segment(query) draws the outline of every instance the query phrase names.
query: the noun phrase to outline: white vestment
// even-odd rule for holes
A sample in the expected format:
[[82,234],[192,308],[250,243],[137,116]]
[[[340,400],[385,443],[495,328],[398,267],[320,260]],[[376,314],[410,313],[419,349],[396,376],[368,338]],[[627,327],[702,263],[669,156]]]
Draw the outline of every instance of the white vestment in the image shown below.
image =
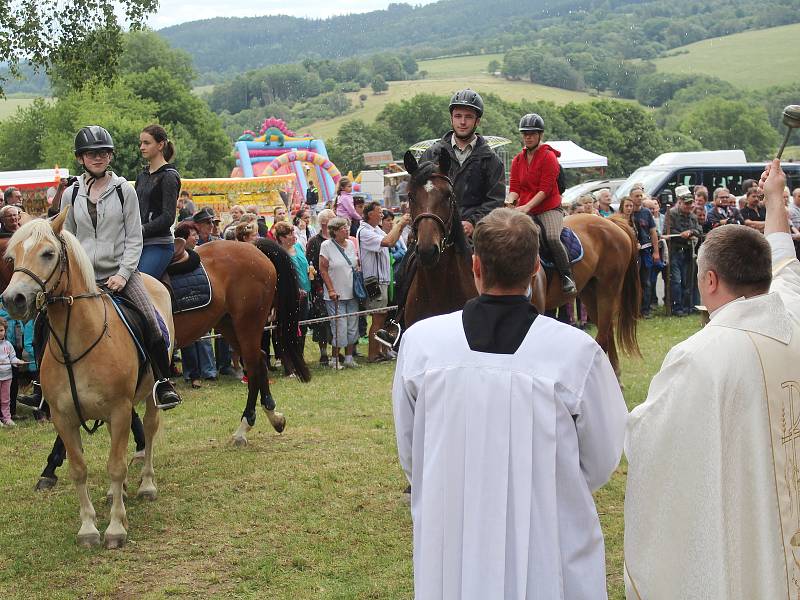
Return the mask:
[[606,598],[604,542],[591,492],[608,481],[620,460],[627,410],[611,366],[599,346],[586,334],[547,317],[537,316],[516,354],[499,354],[471,351],[463,328],[461,311],[418,322],[404,334],[395,375],[393,399],[400,462],[412,484],[415,597],[419,600],[454,600],[541,599],[594,600]]
[[671,350],[651,385],[646,402],[634,409],[629,418],[625,449],[629,463],[625,510],[625,571],[627,599],[658,600],[674,599],[747,600],[797,599],[800,595],[798,563],[800,546],[800,357],[800,264],[794,257],[794,247],[788,234],[773,234],[768,237],[773,249],[773,283],[770,294],[733,301],[718,310],[705,328]]

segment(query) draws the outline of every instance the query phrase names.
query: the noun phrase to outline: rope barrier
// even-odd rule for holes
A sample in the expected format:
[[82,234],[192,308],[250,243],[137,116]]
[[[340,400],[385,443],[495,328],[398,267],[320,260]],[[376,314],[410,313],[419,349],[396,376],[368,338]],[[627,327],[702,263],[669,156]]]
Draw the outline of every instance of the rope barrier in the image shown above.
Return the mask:
[[[397,305],[380,308],[363,310],[351,313],[311,319],[307,319],[299,322],[299,326],[306,325],[311,325],[331,321],[342,318],[353,316],[359,316],[377,313],[386,313],[391,311],[397,309]],[[208,334],[198,339],[201,340],[206,340],[215,339],[223,337],[221,334]],[[269,325],[264,327],[264,331],[268,331],[276,329],[278,325]]]

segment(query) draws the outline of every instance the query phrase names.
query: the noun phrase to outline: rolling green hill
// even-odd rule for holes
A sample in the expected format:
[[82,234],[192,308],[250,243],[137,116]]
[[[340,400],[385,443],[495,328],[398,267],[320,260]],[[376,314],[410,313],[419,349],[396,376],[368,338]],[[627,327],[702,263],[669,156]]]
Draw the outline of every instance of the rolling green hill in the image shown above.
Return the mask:
[[705,74],[717,77],[747,89],[757,89],[769,86],[790,83],[800,80],[800,70],[797,63],[797,50],[800,37],[800,23],[767,29],[743,32],[732,35],[700,41],[671,51],[670,56],[654,61],[659,71],[682,74]]
[[32,98],[6,98],[4,99],[0,99],[0,121],[14,114],[18,108],[30,105],[35,100]]
[[[337,133],[342,124],[352,119],[360,119],[368,123],[372,122],[388,103],[409,99],[418,93],[429,93],[448,95],[461,88],[470,87],[482,93],[493,93],[508,101],[533,100],[545,100],[560,104],[591,101],[594,97],[586,93],[569,91],[563,89],[538,85],[523,81],[510,81],[503,78],[491,76],[486,72],[488,63],[494,59],[501,59],[501,55],[483,55],[419,61],[419,69],[428,72],[428,79],[420,80],[390,82],[388,91],[377,96],[366,90],[349,95],[356,110],[340,117],[316,122],[302,129],[323,138],[331,137]],[[359,107],[359,95],[367,93],[367,99],[362,107]]]

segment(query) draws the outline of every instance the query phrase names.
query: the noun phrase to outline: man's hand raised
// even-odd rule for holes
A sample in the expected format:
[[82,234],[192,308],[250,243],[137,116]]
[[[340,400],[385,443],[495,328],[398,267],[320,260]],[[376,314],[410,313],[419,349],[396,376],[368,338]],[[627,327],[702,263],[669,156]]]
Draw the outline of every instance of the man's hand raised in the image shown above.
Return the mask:
[[783,194],[786,183],[786,177],[781,167],[779,158],[767,165],[759,181],[758,188],[764,195],[764,202],[767,212],[764,229],[765,235],[778,232],[790,233],[788,214],[784,205]]

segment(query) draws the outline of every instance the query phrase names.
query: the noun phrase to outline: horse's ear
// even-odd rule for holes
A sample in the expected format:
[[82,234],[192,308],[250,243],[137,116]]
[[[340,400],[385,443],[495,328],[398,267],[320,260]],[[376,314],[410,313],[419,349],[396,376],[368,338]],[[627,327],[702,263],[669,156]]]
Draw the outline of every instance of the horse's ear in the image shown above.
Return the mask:
[[410,150],[405,153],[403,161],[406,170],[411,176],[417,171],[418,167],[418,163],[412,152]]
[[71,206],[67,205],[53,220],[51,223],[51,226],[55,234],[60,234],[63,228],[64,223],[68,212],[71,208]]
[[438,167],[439,171],[442,175],[449,176],[450,169],[451,163],[451,159],[449,154],[446,150],[442,149],[439,154],[439,158]]

